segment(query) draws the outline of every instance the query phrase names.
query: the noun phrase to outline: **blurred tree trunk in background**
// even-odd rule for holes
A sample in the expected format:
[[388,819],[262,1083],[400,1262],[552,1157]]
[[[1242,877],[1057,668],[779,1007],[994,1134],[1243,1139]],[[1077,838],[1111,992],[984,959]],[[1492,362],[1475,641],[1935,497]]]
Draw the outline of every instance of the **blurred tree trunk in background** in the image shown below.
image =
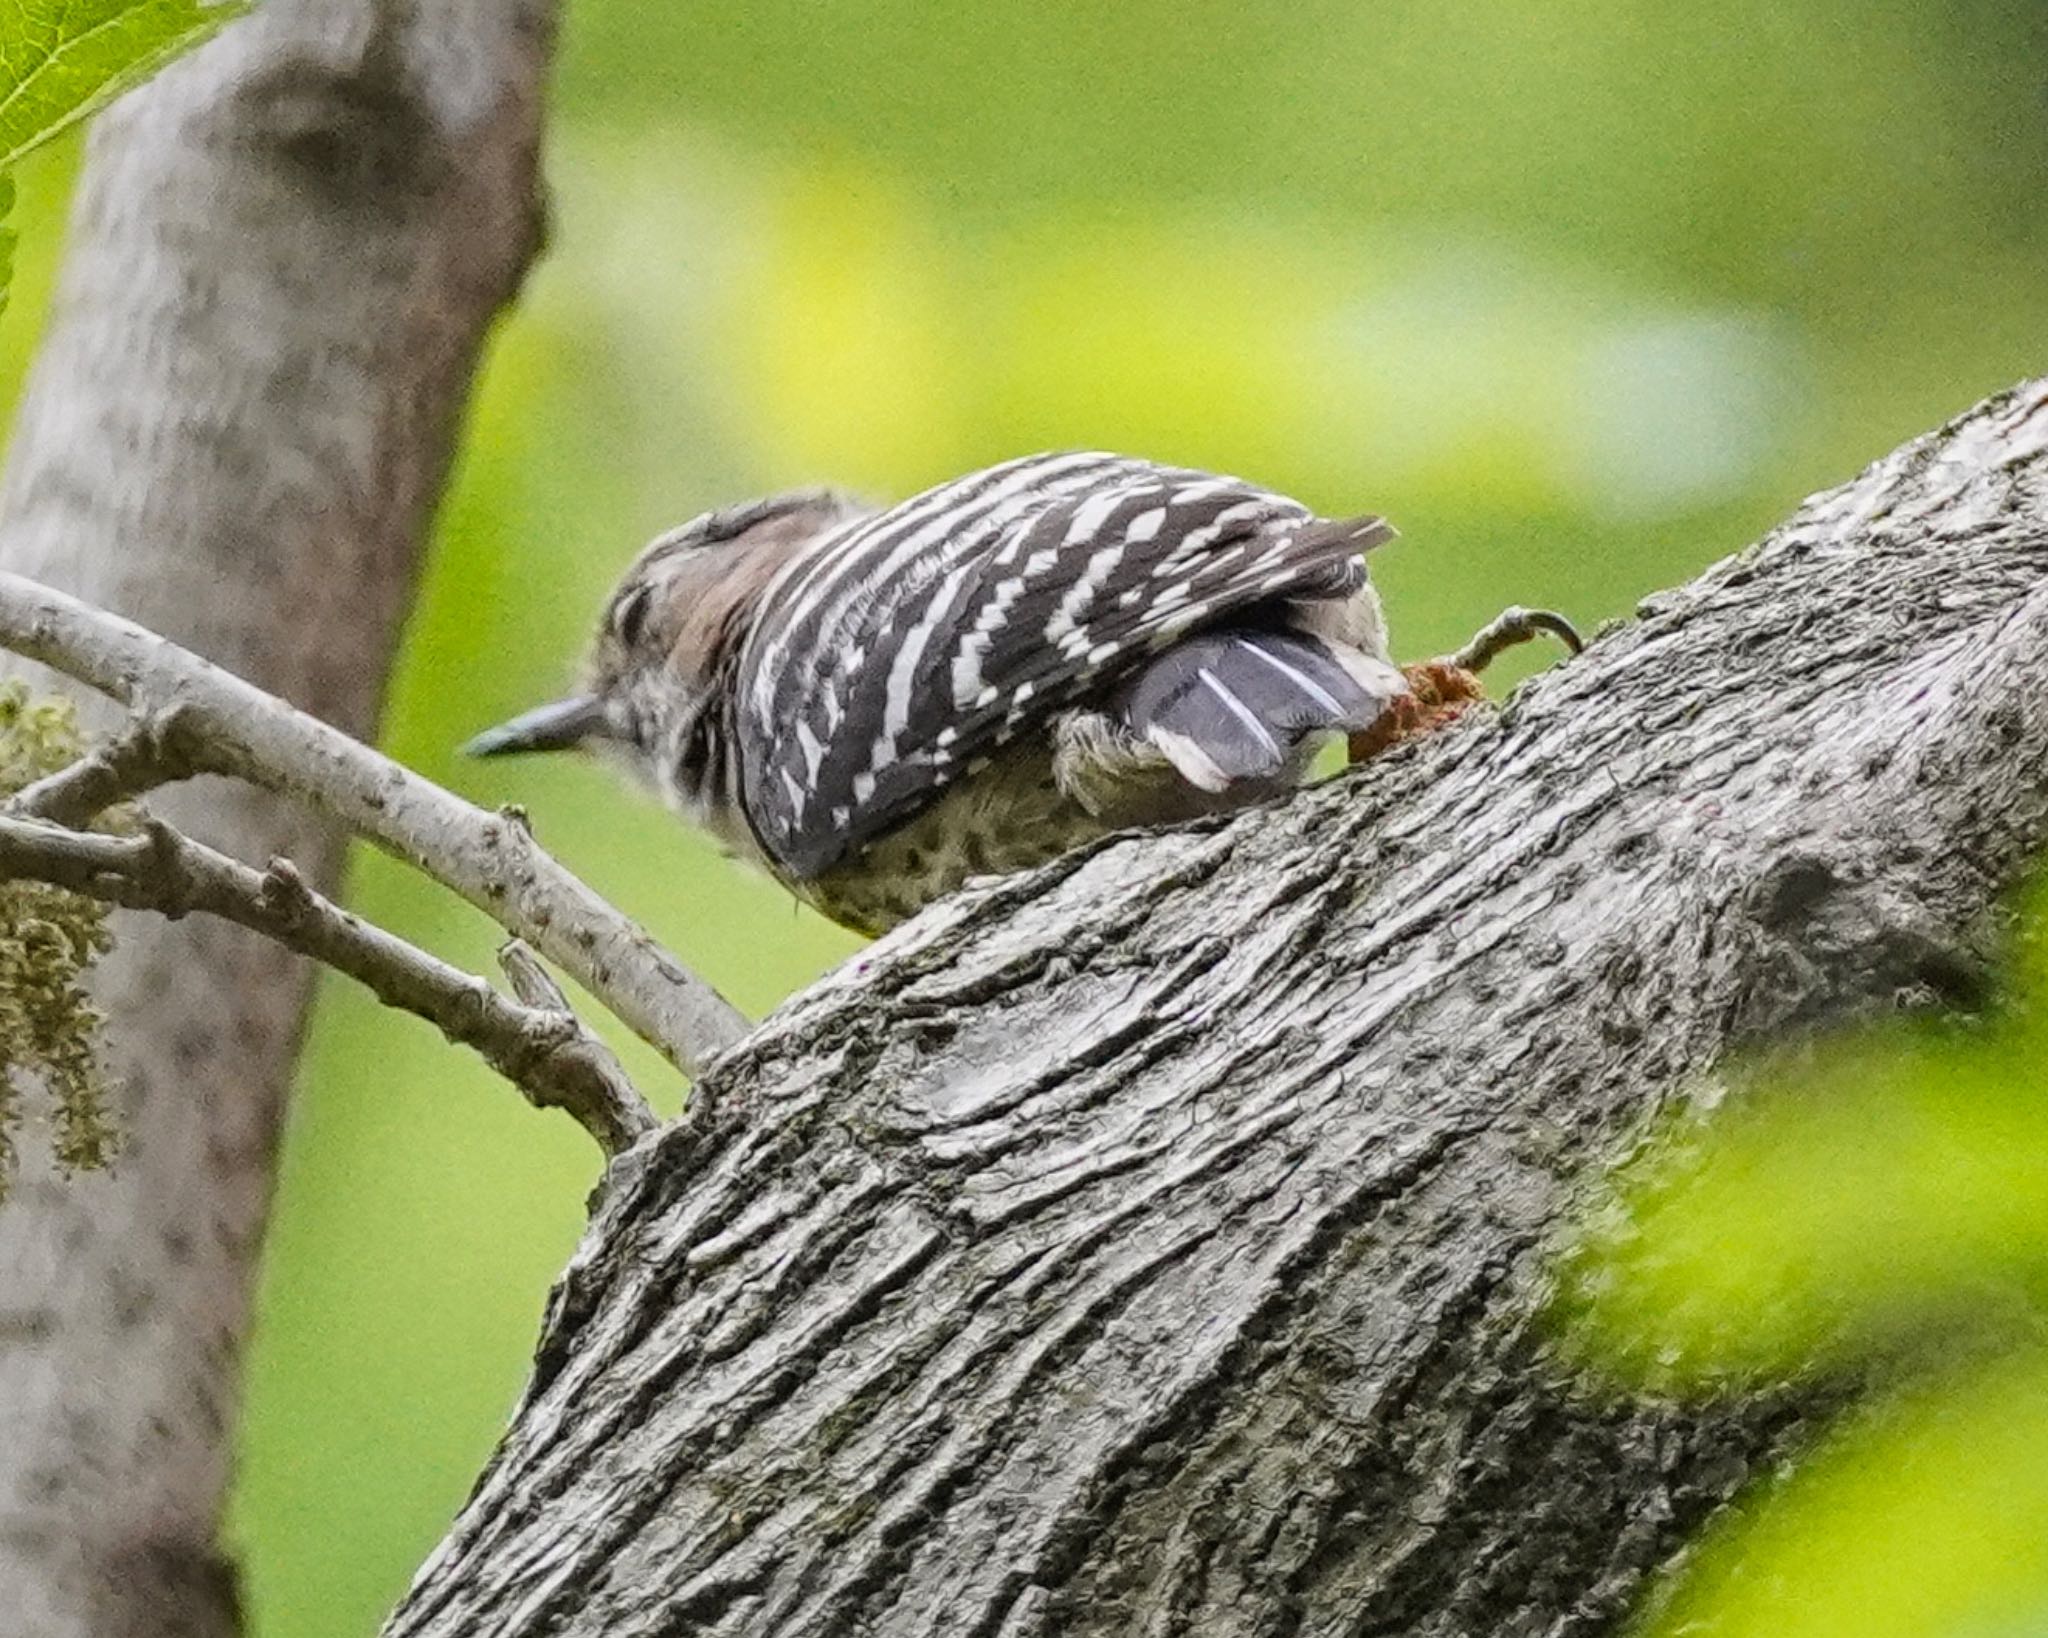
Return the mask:
[[[370,738],[483,337],[536,251],[541,231],[536,151],[555,8],[541,0],[271,0],[102,118],[91,139],[55,312],[22,408],[0,504],[0,561],[141,621],[355,734]],[[243,1339],[270,1195],[280,1113],[304,1027],[313,973],[269,944],[210,919],[171,925],[131,916],[102,975],[127,1141],[114,1175],[61,1180],[30,1156],[0,1219],[0,1606],[16,1638],[228,1635],[239,1630],[234,1570],[215,1544],[232,1459]],[[342,866],[341,832],[266,794],[210,782],[163,795],[174,823],[254,862],[285,853],[324,891]]]
[[1860,1015],[1979,998],[2000,900],[2048,838],[2048,382],[2034,382],[1893,455],[1515,697],[1286,804],[1187,832],[1126,837],[933,909],[773,1016],[710,1071],[683,1120],[614,1163],[594,1225],[555,1295],[528,1395],[467,1507],[386,1629],[392,1638],[622,1638],[629,1635],[1417,1635],[1532,1638],[1612,1632],[1746,1481],[1798,1456],[1819,1424],[1803,1377],[1701,1404],[1600,1392],[1552,1355],[1553,1252],[1590,1180],[1705,1092],[1727,1052]]

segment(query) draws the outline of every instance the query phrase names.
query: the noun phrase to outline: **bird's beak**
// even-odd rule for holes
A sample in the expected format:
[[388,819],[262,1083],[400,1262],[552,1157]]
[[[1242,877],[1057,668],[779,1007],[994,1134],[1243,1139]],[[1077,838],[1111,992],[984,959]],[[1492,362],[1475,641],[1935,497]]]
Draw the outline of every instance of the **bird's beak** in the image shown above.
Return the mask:
[[608,735],[610,731],[602,701],[592,694],[557,701],[532,709],[476,736],[462,747],[463,754],[476,757],[568,749]]

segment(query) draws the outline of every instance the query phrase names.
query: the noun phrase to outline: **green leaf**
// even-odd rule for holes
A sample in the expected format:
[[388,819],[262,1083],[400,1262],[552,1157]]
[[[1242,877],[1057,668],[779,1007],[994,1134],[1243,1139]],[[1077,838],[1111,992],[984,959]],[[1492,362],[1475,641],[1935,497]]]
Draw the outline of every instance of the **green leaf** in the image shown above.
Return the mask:
[[1792,1374],[1827,1356],[1860,1356],[1887,1339],[1953,1326],[1953,1310],[1984,1314],[1986,1284],[2019,1292],[2048,1289],[2048,1106],[2040,1096],[2047,1051],[2036,1037],[2048,1008],[2016,1007],[1996,1024],[1944,1029],[1897,1026],[1837,1045],[1817,1063],[1735,1100],[1698,1132],[1673,1134],[1620,1177],[1561,1270],[1560,1298],[1577,1324],[1576,1340],[1622,1376],[1661,1390],[1708,1387],[1733,1376]]
[[2048,1612],[2048,1360],[2031,1352],[1899,1395],[1837,1433],[1788,1479],[1716,1521],[1647,1638],[1713,1633],[1714,1638],[1949,1638],[2038,1635]]
[[1755,1378],[1773,1384],[1834,1363],[1855,1367],[1879,1392],[1833,1436],[1721,1518],[1676,1578],[1647,1638],[2014,1638],[2048,1628],[2048,1264],[2048,887],[2034,892],[1997,1001],[1965,1020],[1895,1022],[1735,1076],[1730,1097],[1706,1120],[1666,1128],[1602,1198],[1558,1271],[1565,1344],[1609,1386],[1703,1394]]
[[247,8],[243,0],[77,0],[0,0],[0,167],[4,167],[144,79],[176,55],[192,47]]
[[15,200],[15,188],[12,174],[0,170],[0,313],[4,313],[11,288],[16,235],[9,220]]

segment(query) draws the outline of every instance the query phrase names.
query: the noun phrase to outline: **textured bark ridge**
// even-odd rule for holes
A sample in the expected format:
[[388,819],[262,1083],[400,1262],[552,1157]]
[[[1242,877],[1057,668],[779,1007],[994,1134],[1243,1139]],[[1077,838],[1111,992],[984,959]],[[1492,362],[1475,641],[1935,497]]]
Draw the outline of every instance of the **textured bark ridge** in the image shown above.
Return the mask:
[[[541,0],[267,0],[98,121],[80,184],[56,308],[19,416],[0,502],[0,563],[144,622],[359,737],[374,734],[386,676],[481,341],[539,241],[536,147],[552,7]],[[27,1167],[0,1216],[0,1624],[19,1638],[220,1636],[238,1630],[232,1567],[213,1548],[229,1472],[247,1308],[268,1207],[278,1120],[311,991],[311,968],[237,928],[129,917],[101,977],[128,1141],[115,1175],[62,1180]],[[288,854],[315,890],[332,890],[347,830],[264,792],[206,783],[163,795],[159,810],[183,829],[254,863]]]
[[2036,382],[1907,447],[1489,711],[1279,808],[1199,830],[1114,840],[1028,878],[950,900],[777,1013],[713,1072],[690,1119],[623,1156],[549,1315],[533,1382],[496,1460],[386,1631],[421,1635],[931,1634],[1569,1634],[1611,1631],[1710,1511],[1805,1433],[1797,1394],[1696,1409],[1597,1401],[1544,1357],[1545,1248],[1581,1184],[1736,1044],[1793,1027],[1976,991],[2000,896],[2048,833],[2048,392]]

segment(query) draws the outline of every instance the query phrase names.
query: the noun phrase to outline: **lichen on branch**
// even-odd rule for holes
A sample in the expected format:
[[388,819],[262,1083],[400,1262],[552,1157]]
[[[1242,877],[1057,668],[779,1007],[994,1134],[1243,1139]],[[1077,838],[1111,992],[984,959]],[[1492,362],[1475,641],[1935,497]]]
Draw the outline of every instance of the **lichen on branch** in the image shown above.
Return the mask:
[[[49,1095],[51,1150],[59,1166],[66,1171],[105,1168],[117,1147],[101,1051],[104,1017],[86,992],[86,974],[112,944],[107,905],[34,879],[0,881],[0,1200],[15,1171],[26,1089],[39,1082]],[[24,683],[0,684],[0,798],[11,795],[78,758],[85,749],[70,701],[32,697]],[[101,822],[113,829],[123,821],[111,815]]]

